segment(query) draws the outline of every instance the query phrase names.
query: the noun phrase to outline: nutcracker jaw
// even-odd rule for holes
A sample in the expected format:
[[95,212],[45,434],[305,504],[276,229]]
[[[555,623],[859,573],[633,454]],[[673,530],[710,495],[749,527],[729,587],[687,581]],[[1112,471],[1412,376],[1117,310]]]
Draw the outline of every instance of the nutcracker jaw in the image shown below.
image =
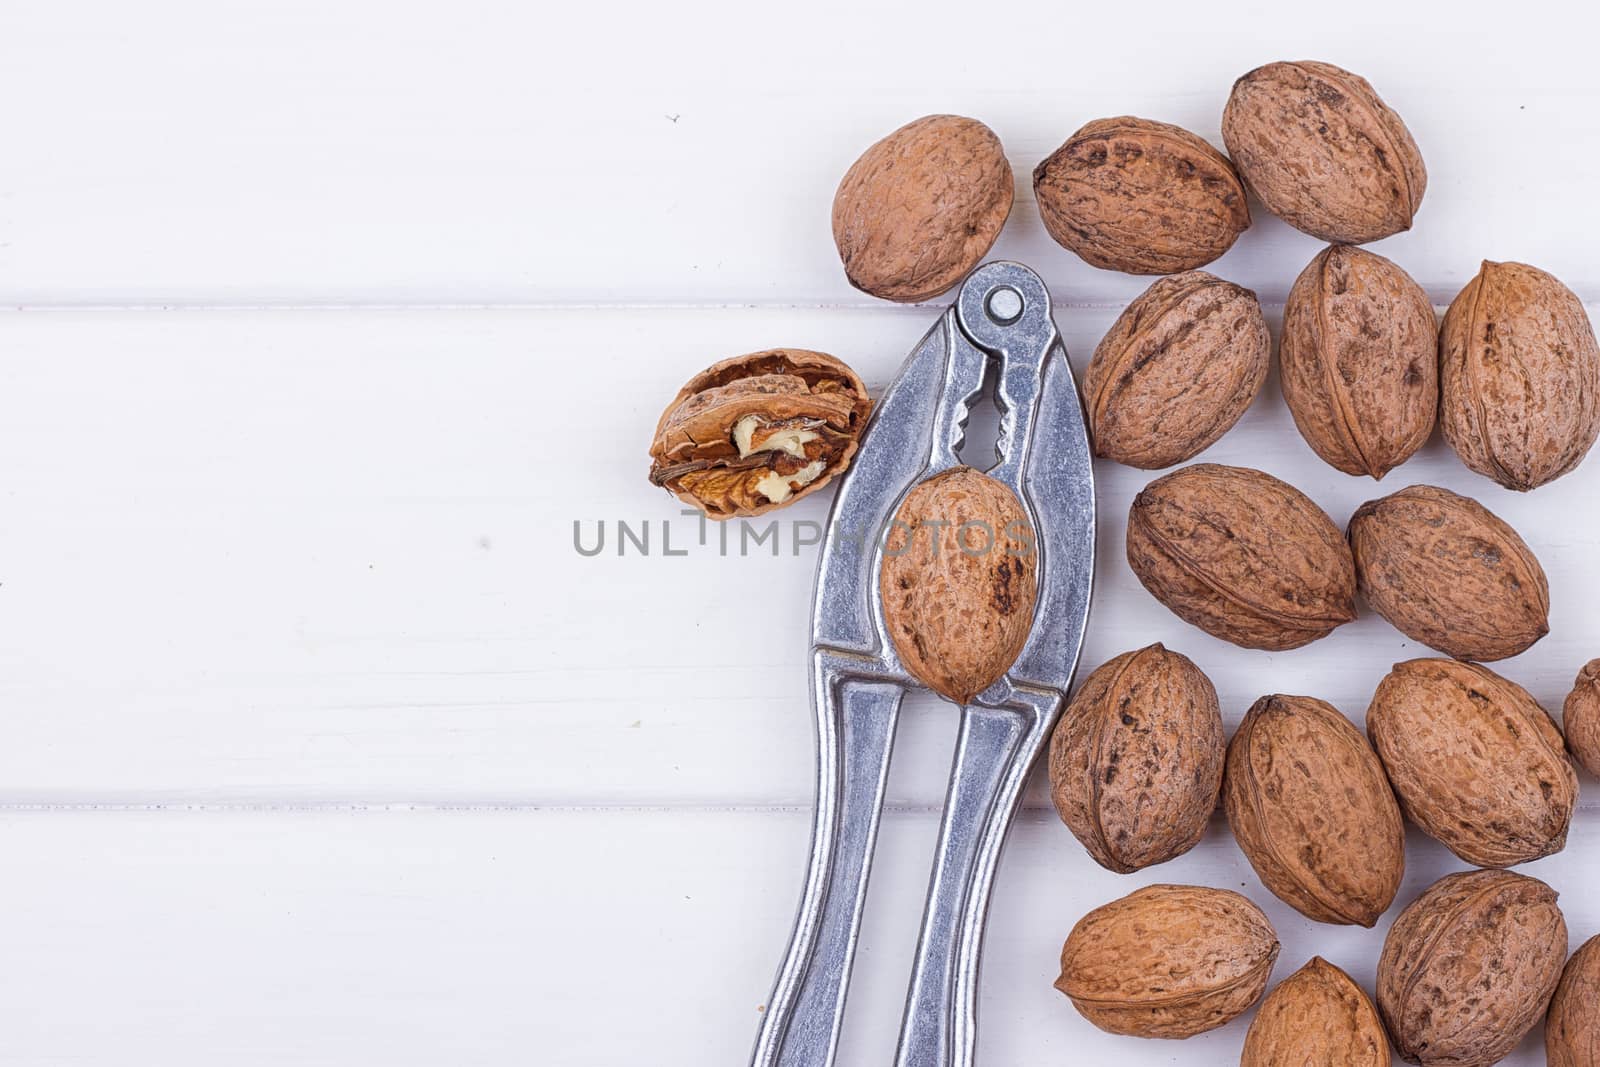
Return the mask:
[[826,1067],[834,1062],[897,719],[904,692],[917,684],[894,654],[877,591],[883,533],[912,486],[955,465],[972,404],[980,397],[990,360],[999,363],[996,392],[1002,415],[992,476],[1012,489],[1028,513],[1035,535],[1039,595],[1029,639],[1008,672],[964,708],[897,1058],[897,1067],[964,1067],[972,1062],[975,1041],[976,981],[984,917],[1002,844],[1030,769],[1065,701],[1086,627],[1093,571],[1095,506],[1089,447],[1081,403],[1041,278],[1022,265],[997,261],[978,268],[908,359],[878,406],[836,497],[819,566],[812,616],[812,690],[818,742],[816,811],[810,865],[793,935],[757,1039],[754,1067]]

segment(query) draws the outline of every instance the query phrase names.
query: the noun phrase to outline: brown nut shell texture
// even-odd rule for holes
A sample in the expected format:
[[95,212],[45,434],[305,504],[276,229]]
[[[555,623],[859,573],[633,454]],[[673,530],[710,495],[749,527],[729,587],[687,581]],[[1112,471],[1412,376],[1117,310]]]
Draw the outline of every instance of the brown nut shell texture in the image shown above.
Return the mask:
[[1013,174],[995,132],[978,120],[952,115],[932,115],[911,122],[871,146],[847,171],[835,195],[831,230],[848,279],[854,287],[880,298],[903,302],[925,301],[950,289],[980,262],[1000,232],[1013,203]]
[[1095,267],[1135,274],[1171,274],[1200,267],[1222,256],[1250,224],[1246,192],[1231,162],[1202,138],[1171,124],[1125,116],[1094,121],[1081,128],[1034,170],[1033,180],[1036,197],[1047,232],[1059,243]]
[[1563,727],[1568,747],[1577,760],[1592,774],[1600,777],[1600,658],[1586,664],[1579,673],[1564,704]]
[[1534,554],[1511,527],[1474,500],[1434,486],[1414,486],[1361,506],[1350,519],[1348,537],[1355,562],[1359,590],[1373,609],[1409,637],[1456,658],[1492,661],[1519,654],[1548,634],[1549,593],[1546,575]]
[[1555,722],[1523,688],[1479,665],[1444,659],[1417,659],[1397,664],[1380,684],[1367,713],[1367,730],[1406,816],[1466,862],[1483,867],[1508,867],[1559,852],[1565,845],[1579,786]]
[[1231,891],[1181,885],[1152,885],[1094,910],[1076,924],[1062,948],[1060,977],[1055,984],[1091,1024],[1111,1033],[1150,1038],[1184,1038],[1220,1027],[1245,1012],[1262,995],[1281,946],[1267,916],[1248,899]]
[[1428,176],[1420,153],[1407,127],[1363,78],[1326,62],[1276,62],[1247,73],[1235,83],[1223,114],[1222,137],[1242,178],[1270,212],[1304,232],[1330,242],[1363,244],[1409,229],[1423,198]]
[[1388,1067],[1392,1063],[1388,1038],[1373,1002],[1348,973],[1316,956],[1308,964],[1275,987],[1264,1000],[1247,1032],[1239,1067]]
[[1324,511],[1293,487],[1257,470],[1199,463],[1153,481],[1134,499],[1127,528],[1127,555],[1131,568],[1151,594],[1183,619],[1217,637],[1247,648],[1282,650],[1308,644],[1354,618],[1355,572],[1348,547]]
[[723,360],[695,376],[663,411],[652,443],[650,480],[715,519],[754,515],[789,504],[821,488],[849,466],[872,406],[865,386],[853,370],[831,355],[799,349],[771,349]]
[[1478,274],[1451,303],[1438,336],[1441,373],[1441,421],[1445,437],[1466,466],[1508,488],[1526,492],[1570,472],[1582,461],[1600,433],[1600,349],[1583,304],[1571,290],[1546,272],[1524,264],[1484,262]]
[[1566,952],[1567,930],[1554,890],[1539,880],[1506,871],[1480,870],[1449,875],[1433,885],[1399,915],[1386,938],[1378,969],[1377,1002],[1388,1031],[1402,1057],[1410,1063],[1456,1067],[1487,1067],[1508,1055],[1543,1015],[1559,980]]
[[1136,467],[1155,470],[1188,460],[1218,440],[1239,420],[1261,389],[1271,363],[1271,337],[1255,293],[1202,271],[1192,271],[1157,281],[1126,308],[1097,347],[1085,375],[1087,417],[1096,455]]
[[1099,864],[1120,874],[1174,859],[1197,845],[1216,806],[1222,779],[1225,733],[1215,688],[1189,658],[1156,644],[1118,656],[1094,671],[1083,684],[1055,728],[1050,747],[1049,768],[1053,800],[1061,818]]
[[1238,844],[1267,888],[1307,917],[1320,922],[1372,926],[1393,901],[1404,872],[1404,829],[1399,809],[1381,764],[1361,733],[1331,705],[1309,697],[1276,695],[1262,698],[1249,711],[1229,744],[1224,792],[1226,814]]
[[1435,425],[1438,405],[1437,332],[1433,307],[1425,292],[1407,273],[1386,258],[1353,246],[1333,245],[1322,251],[1296,279],[1286,302],[1279,358],[1283,395],[1302,437],[1323,460],[1342,472],[1379,478],[1412,456],[1427,441]]
[[893,645],[906,669],[935,691],[963,705],[1000,678],[1020,654],[1031,629],[1037,596],[1036,542],[1029,517],[1010,487],[965,465],[934,476],[913,487],[899,507],[885,539],[879,592]]
[[1585,943],[1568,962],[1550,1004],[1546,1026],[1547,1067],[1596,1067],[1600,1062],[1600,935]]

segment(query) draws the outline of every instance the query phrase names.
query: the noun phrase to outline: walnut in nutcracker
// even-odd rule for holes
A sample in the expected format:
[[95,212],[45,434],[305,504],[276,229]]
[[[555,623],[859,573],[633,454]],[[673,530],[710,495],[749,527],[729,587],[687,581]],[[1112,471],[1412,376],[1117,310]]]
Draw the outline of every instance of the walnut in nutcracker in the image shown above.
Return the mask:
[[1281,388],[1301,436],[1324,461],[1346,473],[1379,478],[1412,456],[1428,440],[1435,424],[1438,404],[1437,335],[1434,310],[1425,292],[1408,274],[1386,258],[1352,245],[1334,245],[1324,249],[1298,277],[1287,298],[1279,355]]
[[1197,845],[1215,808],[1222,779],[1225,732],[1215,689],[1201,670],[1186,657],[1156,644],[1112,658],[1087,678],[1056,726],[1050,746],[1049,769],[1054,804],[1061,818],[1098,863],[1114,872],[1127,873],[1175,858]]
[[1247,1032],[1239,1067],[1389,1067],[1391,1060],[1389,1041],[1377,1010],[1365,992],[1341,969],[1316,956],[1308,964],[1275,987],[1264,1000]]
[[1356,568],[1358,588],[1372,608],[1409,637],[1457,658],[1490,661],[1509,657],[1526,650],[1548,633],[1549,591],[1545,573],[1529,547],[1511,527],[1474,500],[1435,486],[1415,486],[1364,504],[1352,515],[1347,532]]
[[1055,985],[1094,1026],[1111,1033],[1150,1038],[1184,1038],[1220,1027],[1248,1010],[1264,990],[1281,946],[1267,916],[1245,897],[1231,891],[1182,885],[1151,885],[1094,910],[1076,924],[1062,948],[1060,976]]
[[844,175],[833,202],[832,232],[850,284],[874,296],[901,302],[925,301],[950,289],[980,262],[1002,229],[1013,202],[1013,175],[997,135],[980,121],[955,115],[932,115],[910,122],[870,147]]
[[822,353],[796,349],[771,349],[720,361],[689,380],[662,414],[651,447],[651,481],[716,519],[754,515],[788,504],[816,491],[849,466],[872,405],[863,381],[839,359]]
[[1600,433],[1600,348],[1582,303],[1573,292],[1550,274],[1525,264],[1487,262],[1450,305],[1440,330],[1441,420],[1445,438],[1468,467],[1510,489],[1526,492],[1571,472],[1582,460]]
[[1095,454],[1143,469],[1163,468],[1191,458],[1218,440],[1239,420],[1261,389],[1271,364],[1271,338],[1255,293],[1203,271],[1197,270],[1159,280],[1128,306],[1097,347],[1085,373],[1086,413]]
[[1419,659],[1397,664],[1380,684],[1367,713],[1367,730],[1406,816],[1465,861],[1481,867],[1509,867],[1558,852],[1565,846],[1579,785],[1556,724],[1525,689],[1479,665],[1444,659]]
[[1223,795],[1228,820],[1240,847],[1267,888],[1309,918],[1321,922],[1372,927],[1394,899],[1405,869],[1404,832],[1400,811],[1380,761],[1357,729],[1331,705],[1309,697],[1277,695],[1263,697],[1250,709],[1229,744]]
[[1095,267],[1135,274],[1170,274],[1203,266],[1225,253],[1251,222],[1244,187],[1228,159],[1198,136],[1171,124],[1125,116],[1094,121],[1081,128],[1034,170],[1035,195],[1047,230],[1056,241]]
[[1600,935],[1586,942],[1569,960],[1550,1003],[1546,1024],[1547,1067],[1596,1067],[1600,1062]]
[[1243,180],[1270,212],[1302,231],[1330,242],[1363,244],[1409,229],[1423,199],[1428,177],[1419,149],[1400,117],[1389,108],[1365,79],[1331,64],[1309,61],[1272,63],[1247,73],[1235,83],[1223,114],[1223,139]]
[[1433,885],[1399,915],[1386,939],[1378,966],[1378,1006],[1397,1049],[1407,1062],[1440,1067],[1488,1067],[1507,1056],[1543,1015],[1560,978],[1566,953],[1567,928],[1554,891],[1542,881],[1506,871],[1482,870],[1449,875]]
[[1007,485],[964,465],[926,479],[909,492],[896,513],[884,543],[879,587],[887,629],[904,667],[935,691],[963,705],[1000,678],[1023,650],[1031,628],[1037,596],[1037,558],[1035,536],[1025,508]]
[[1563,728],[1569,749],[1575,758],[1592,774],[1600,777],[1600,658],[1586,664],[1579,673],[1564,704],[1563,715]]
[[1247,648],[1285,650],[1317,640],[1354,617],[1355,572],[1348,546],[1326,514],[1294,487],[1257,470],[1199,463],[1157,479],[1136,496],[1130,512],[1126,546],[1129,565],[1149,592],[1181,618],[1217,637]]

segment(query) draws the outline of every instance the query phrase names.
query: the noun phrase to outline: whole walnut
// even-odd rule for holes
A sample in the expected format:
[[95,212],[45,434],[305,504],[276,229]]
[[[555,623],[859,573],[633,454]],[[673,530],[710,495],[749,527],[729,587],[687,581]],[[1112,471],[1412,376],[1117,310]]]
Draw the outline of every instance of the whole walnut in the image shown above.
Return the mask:
[[1596,1067],[1600,1062],[1600,935],[1586,942],[1568,961],[1550,1004],[1546,1025],[1547,1067]]
[[714,519],[755,515],[790,504],[818,490],[848,468],[873,405],[866,388],[857,374],[834,356],[800,349],[771,349],[723,360],[696,375],[678,393],[660,417],[651,449],[650,480]]
[[1059,243],[1095,267],[1135,274],[1169,274],[1200,267],[1222,256],[1251,223],[1245,190],[1229,160],[1204,140],[1178,126],[1127,116],[1094,121],[1081,128],[1033,171],[1035,195],[1047,231]]
[[836,193],[832,213],[833,236],[850,284],[869,294],[894,301],[911,302],[929,299],[950,289],[980,262],[1001,231],[1013,203],[1013,175],[997,135],[979,120],[951,115],[932,115],[911,122],[871,146],[847,171]]
[[1429,439],[1436,421],[1438,401],[1437,334],[1434,310],[1425,292],[1406,272],[1384,257],[1350,245],[1334,245],[1324,249],[1298,277],[1287,298],[1279,359],[1283,395],[1301,435],[1323,460],[1345,473],[1379,478],[1412,456]]
[[1347,528],[1360,591],[1372,607],[1405,635],[1457,658],[1491,661],[1519,654],[1548,634],[1549,593],[1547,579],[1536,557],[1512,528],[1475,501],[1435,486],[1415,486],[1364,504],[1353,515]]
[[1127,529],[1127,554],[1130,566],[1149,592],[1183,619],[1217,637],[1247,648],[1282,650],[1308,644],[1354,618],[1355,573],[1348,546],[1325,513],[1292,486],[1257,470],[1199,463],[1152,481],[1133,501]]
[[1563,726],[1569,750],[1592,775],[1600,776],[1600,658],[1586,664],[1579,673],[1564,704]]
[[1548,273],[1525,264],[1484,262],[1478,274],[1450,304],[1440,331],[1441,421],[1445,438],[1467,467],[1513,490],[1529,491],[1571,471],[1582,461],[1600,433],[1600,349],[1583,304],[1572,291]]
[[1271,364],[1271,338],[1255,293],[1199,270],[1158,280],[1127,307],[1097,347],[1085,374],[1087,420],[1096,454],[1135,467],[1153,470],[1186,461],[1214,443],[1239,420],[1261,389]]
[[1261,698],[1249,711],[1229,744],[1223,797],[1228,820],[1239,845],[1267,888],[1306,916],[1320,922],[1372,927],[1394,899],[1406,866],[1402,817],[1381,763],[1359,731],[1330,704],[1308,697],[1275,695]]
[[1053,800],[1061,818],[1099,864],[1117,873],[1127,873],[1175,858],[1198,844],[1215,809],[1222,780],[1225,735],[1216,692],[1210,681],[1191,660],[1158,644],[1118,656],[1097,669],[1085,681],[1056,726],[1050,746],[1049,769]]
[[1487,1067],[1508,1055],[1543,1015],[1559,980],[1566,953],[1567,929],[1554,890],[1539,880],[1506,871],[1480,870],[1449,875],[1433,885],[1399,915],[1386,938],[1378,969],[1377,1001],[1387,1029],[1402,1057],[1410,1063],[1456,1067]]
[[1239,1067],[1388,1067],[1392,1061],[1388,1038],[1373,1002],[1348,973],[1318,957],[1274,988],[1263,1001],[1247,1032]]
[[1330,242],[1363,244],[1409,229],[1423,197],[1428,179],[1422,157],[1407,127],[1363,78],[1325,62],[1276,62],[1252,71],[1236,81],[1223,114],[1221,134],[1244,182],[1272,213],[1300,230]]
[[1367,730],[1406,816],[1466,862],[1483,867],[1508,867],[1559,852],[1565,845],[1579,787],[1556,724],[1523,688],[1479,665],[1444,659],[1418,659],[1397,664],[1380,684],[1367,713]]
[[1031,631],[1038,588],[1036,541],[1026,509],[1007,485],[970,467],[959,466],[922,481],[905,496],[884,542],[879,585],[885,620],[895,650],[908,671],[937,692],[963,705],[1001,677],[1020,654]]
[[1184,1038],[1220,1027],[1245,1012],[1262,995],[1281,946],[1267,916],[1245,897],[1230,891],[1195,886],[1151,885],[1094,910],[1076,924],[1062,948],[1060,976],[1055,985],[1094,1026],[1111,1033],[1150,1038]]

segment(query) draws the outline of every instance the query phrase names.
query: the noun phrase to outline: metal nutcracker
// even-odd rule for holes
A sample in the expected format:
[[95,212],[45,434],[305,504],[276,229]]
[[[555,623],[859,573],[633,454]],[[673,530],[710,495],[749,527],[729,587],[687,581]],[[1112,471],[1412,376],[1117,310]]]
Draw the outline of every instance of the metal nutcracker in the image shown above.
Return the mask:
[[1029,640],[1007,674],[963,708],[954,760],[896,1059],[896,1067],[968,1067],[974,1059],[978,969],[985,918],[995,870],[1024,782],[1066,700],[1087,623],[1095,549],[1095,491],[1083,408],[1042,279],[1020,263],[996,262],[979,267],[907,360],[879,404],[835,500],[816,580],[811,627],[811,684],[818,746],[816,808],[809,868],[794,930],[758,1035],[754,1067],[828,1067],[834,1062],[886,784],[894,731],[903,696],[918,683],[899,662],[885,625],[878,587],[883,532],[911,487],[962,462],[957,456],[971,407],[980,397],[991,361],[998,364],[996,398],[1002,417],[991,476],[1012,488],[1027,510],[1036,537],[1039,595]]

